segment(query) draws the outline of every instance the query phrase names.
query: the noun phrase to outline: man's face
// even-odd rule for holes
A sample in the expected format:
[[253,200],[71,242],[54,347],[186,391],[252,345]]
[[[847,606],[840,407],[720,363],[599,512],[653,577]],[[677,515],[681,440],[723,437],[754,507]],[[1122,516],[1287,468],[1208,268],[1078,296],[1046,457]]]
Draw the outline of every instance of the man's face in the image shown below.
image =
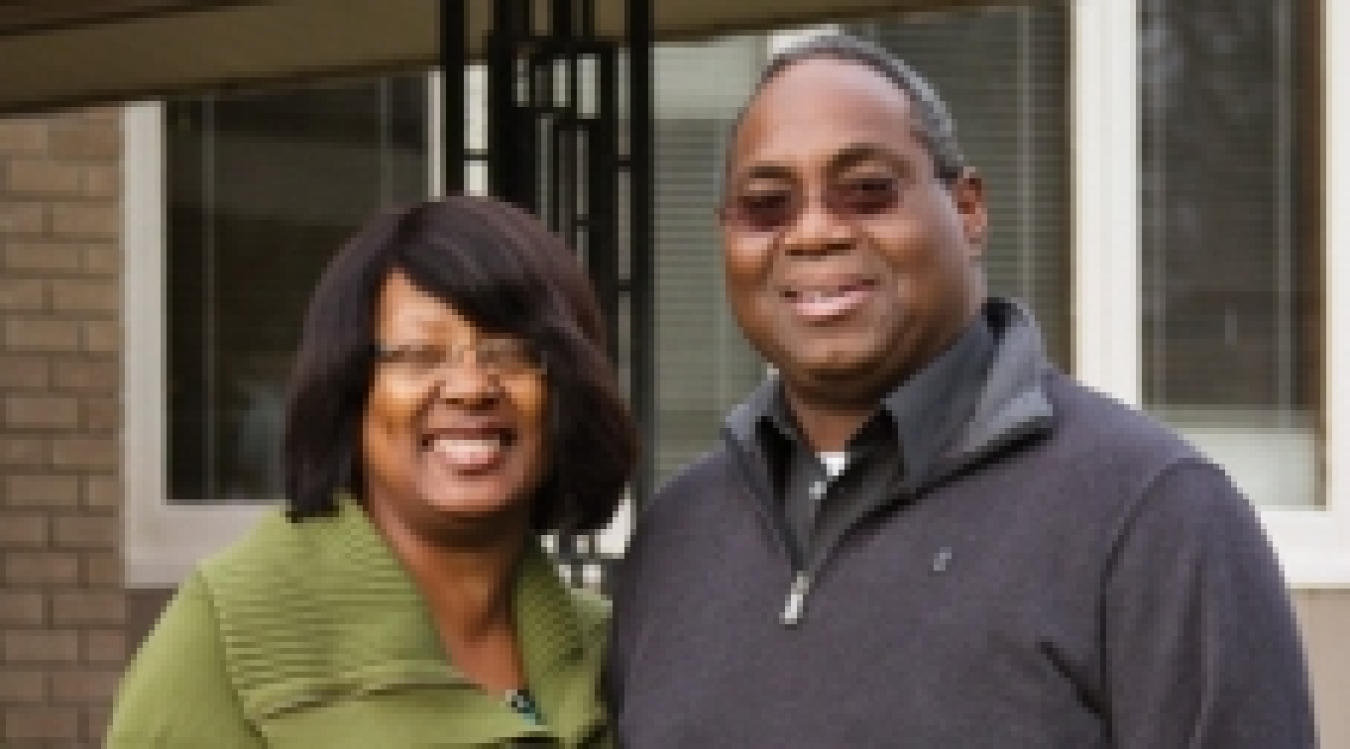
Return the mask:
[[722,223],[726,280],[732,307],[748,339],[777,367],[795,401],[846,406],[869,405],[947,348],[977,311],[984,292],[979,260],[986,217],[981,182],[971,173],[945,185],[937,178],[932,157],[915,134],[908,96],[886,77],[857,62],[815,57],[796,63],[770,81],[748,110],[732,148]]

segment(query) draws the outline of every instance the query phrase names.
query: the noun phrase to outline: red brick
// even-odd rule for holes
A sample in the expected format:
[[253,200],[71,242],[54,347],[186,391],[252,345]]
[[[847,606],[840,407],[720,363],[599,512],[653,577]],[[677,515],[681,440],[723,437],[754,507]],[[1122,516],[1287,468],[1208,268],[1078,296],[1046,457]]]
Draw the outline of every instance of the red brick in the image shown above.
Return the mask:
[[4,656],[7,661],[17,663],[60,662],[76,662],[79,657],[79,640],[77,632],[62,630],[41,630],[37,631],[10,631],[4,633]]
[[120,195],[122,187],[122,174],[120,168],[115,164],[93,164],[84,166],[82,186],[84,194],[91,197],[100,197],[115,198]]
[[19,154],[34,155],[41,154],[47,150],[49,124],[46,119],[38,117],[0,117],[0,154],[14,155]]
[[124,623],[126,618],[125,595],[120,591],[84,591],[55,592],[52,598],[52,619],[55,624],[76,626],[93,624],[110,625],[118,625]]
[[7,186],[10,191],[16,193],[47,195],[77,195],[81,193],[85,180],[85,169],[78,164],[48,159],[16,159],[9,162]]
[[13,475],[5,478],[4,486],[7,505],[15,507],[33,507],[54,508],[78,506],[80,498],[80,483],[78,477],[57,475]]
[[95,703],[97,704],[83,706],[82,714],[85,738],[92,741],[88,746],[92,749],[98,749],[103,746],[102,741],[105,736],[110,725],[111,715],[111,703],[107,702]]
[[5,265],[13,269],[52,272],[76,272],[81,270],[83,245],[61,242],[33,241],[22,242],[10,241],[5,249]]
[[31,591],[7,591],[0,588],[0,625],[42,626],[46,620],[45,609],[45,599],[42,593]]
[[118,442],[113,438],[64,438],[51,440],[51,459],[53,467],[69,469],[115,470],[119,467],[121,457]]
[[81,555],[82,576],[83,584],[91,589],[110,588],[120,589],[123,581],[121,554],[113,552],[88,552]]
[[46,674],[41,671],[24,671],[0,671],[0,702],[23,703],[41,703],[47,700],[47,681]]
[[82,400],[82,427],[86,430],[92,432],[106,432],[116,430],[120,428],[122,420],[121,403],[117,398],[87,398]]
[[54,518],[53,540],[57,549],[111,550],[119,548],[122,537],[122,529],[119,516],[78,516]]
[[52,234],[59,237],[86,237],[115,239],[121,235],[121,216],[120,205],[114,202],[102,201],[50,203]]
[[51,308],[59,312],[89,312],[116,313],[121,307],[121,289],[116,281],[100,280],[75,280],[59,280],[51,282]]
[[43,356],[0,356],[0,388],[31,389],[38,389],[47,388],[49,381],[49,363],[47,358]]
[[0,549],[45,549],[48,545],[48,519],[46,515],[0,513]]
[[123,502],[122,484],[119,478],[115,476],[89,476],[84,479],[84,502],[86,506],[93,508],[113,509],[121,506]]
[[64,552],[20,552],[16,551],[5,554],[5,580],[10,585],[73,585],[79,582],[79,564],[78,555]]
[[121,273],[123,268],[123,255],[120,246],[115,243],[89,243],[83,247],[83,270],[89,273],[113,276]]
[[66,672],[54,672],[50,676],[52,698],[58,702],[110,702],[115,695],[121,674],[117,671],[105,670],[82,670]]
[[30,438],[10,438],[0,437],[0,466],[22,466],[39,467],[48,465],[50,457],[49,445],[45,440]]
[[44,230],[46,225],[44,207],[42,203],[34,202],[22,202],[0,201],[0,235],[41,234]]
[[0,278],[0,310],[43,310],[46,305],[46,296],[43,281],[35,279],[6,279]]
[[12,351],[78,351],[81,344],[81,327],[80,322],[65,320],[31,319],[10,319],[5,321],[4,336],[5,345]]
[[15,427],[56,429],[77,427],[80,420],[79,403],[77,399],[66,397],[26,395],[22,396],[12,396],[4,399],[4,419],[6,424]]
[[5,709],[4,715],[5,737],[8,741],[41,739],[58,740],[74,740],[80,736],[80,711],[72,707],[18,706]]
[[126,661],[128,655],[127,636],[122,630],[88,630],[83,633],[83,657],[85,661],[92,663],[116,663],[120,664]]
[[[91,393],[116,393],[120,391],[121,381],[121,371],[118,361],[101,358],[96,360],[84,359],[59,359],[51,362],[51,381],[54,388],[61,390],[70,390]],[[48,363],[43,359],[42,364]]]
[[122,333],[120,324],[115,321],[96,321],[84,323],[82,333],[82,347],[86,352],[97,353],[118,353],[122,346]]

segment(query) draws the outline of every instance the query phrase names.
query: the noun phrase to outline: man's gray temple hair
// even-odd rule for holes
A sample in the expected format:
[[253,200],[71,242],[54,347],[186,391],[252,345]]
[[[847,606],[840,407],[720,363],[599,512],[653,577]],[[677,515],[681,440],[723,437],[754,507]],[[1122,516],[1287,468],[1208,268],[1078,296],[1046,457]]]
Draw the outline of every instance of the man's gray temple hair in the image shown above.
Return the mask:
[[845,34],[831,33],[808,38],[781,51],[772,58],[761,74],[751,95],[738,113],[732,126],[730,142],[734,142],[745,115],[766,85],[779,74],[797,62],[815,58],[830,58],[862,64],[886,77],[908,96],[911,106],[915,134],[933,157],[936,175],[945,183],[950,184],[963,173],[967,165],[956,136],[956,125],[946,105],[931,85],[917,72],[906,63],[875,44]]

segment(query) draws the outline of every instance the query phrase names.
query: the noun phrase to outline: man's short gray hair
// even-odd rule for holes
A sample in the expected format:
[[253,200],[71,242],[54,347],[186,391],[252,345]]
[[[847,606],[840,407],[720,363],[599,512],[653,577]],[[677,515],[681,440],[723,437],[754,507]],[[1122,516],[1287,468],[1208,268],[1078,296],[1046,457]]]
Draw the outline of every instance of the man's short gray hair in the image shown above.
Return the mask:
[[776,54],[762,72],[750,97],[737,116],[732,131],[733,141],[747,112],[764,88],[779,74],[796,63],[809,59],[828,58],[859,63],[883,75],[906,94],[911,104],[916,135],[933,157],[937,177],[949,184],[963,173],[967,165],[956,136],[956,125],[946,105],[931,85],[917,72],[906,63],[875,44],[845,34],[831,33],[808,38]]

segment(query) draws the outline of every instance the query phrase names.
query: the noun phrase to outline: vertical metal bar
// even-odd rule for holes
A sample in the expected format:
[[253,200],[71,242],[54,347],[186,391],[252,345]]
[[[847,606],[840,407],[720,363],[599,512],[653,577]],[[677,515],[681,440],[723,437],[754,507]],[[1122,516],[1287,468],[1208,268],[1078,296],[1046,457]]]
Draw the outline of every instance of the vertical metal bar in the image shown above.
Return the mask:
[[[540,150],[538,135],[539,112],[531,88],[531,94],[522,105],[519,93],[515,94],[516,107],[513,111],[512,123],[515,139],[508,158],[513,162],[513,181],[522,204],[537,215],[541,215],[543,189],[537,174],[538,155]],[[522,69],[527,78],[527,88],[532,84],[534,72],[530,62],[535,42],[534,0],[517,0],[515,24],[512,30],[513,50],[512,79],[518,86]],[[493,0],[499,3],[505,0]]]
[[617,52],[611,45],[596,53],[596,109],[594,121],[588,131],[589,138],[587,151],[588,169],[587,227],[590,246],[587,260],[606,319],[607,335],[612,359],[617,362],[619,354],[619,311],[620,301],[618,173],[619,130]]
[[558,21],[559,51],[563,59],[565,82],[564,106],[562,120],[565,124],[564,132],[565,156],[567,167],[565,195],[562,201],[567,224],[565,228],[566,235],[574,245],[579,245],[580,238],[578,209],[581,204],[579,193],[583,188],[580,181],[583,173],[580,167],[581,149],[578,141],[583,137],[579,105],[580,86],[579,82],[578,55],[582,46],[576,36],[574,20],[575,4],[572,0],[558,0],[564,12]]
[[656,428],[654,345],[654,307],[655,299],[653,251],[654,246],[653,199],[653,155],[652,0],[627,0],[625,19],[629,51],[629,149],[630,245],[632,276],[630,288],[630,315],[633,359],[631,368],[633,405],[640,422],[645,454],[635,478],[633,496],[639,507],[646,501],[654,487],[654,464]]
[[466,0],[441,0],[439,20],[439,64],[441,71],[442,115],[442,193],[448,195],[462,192],[464,188],[465,161],[465,115],[467,106],[465,92],[465,71],[467,64],[467,19]]
[[488,43],[488,155],[489,193],[513,202],[528,211],[537,212],[537,202],[532,183],[534,162],[533,123],[528,117],[521,117],[529,111],[520,105],[518,93],[519,79],[518,65],[529,29],[529,0],[493,0],[493,24]]

